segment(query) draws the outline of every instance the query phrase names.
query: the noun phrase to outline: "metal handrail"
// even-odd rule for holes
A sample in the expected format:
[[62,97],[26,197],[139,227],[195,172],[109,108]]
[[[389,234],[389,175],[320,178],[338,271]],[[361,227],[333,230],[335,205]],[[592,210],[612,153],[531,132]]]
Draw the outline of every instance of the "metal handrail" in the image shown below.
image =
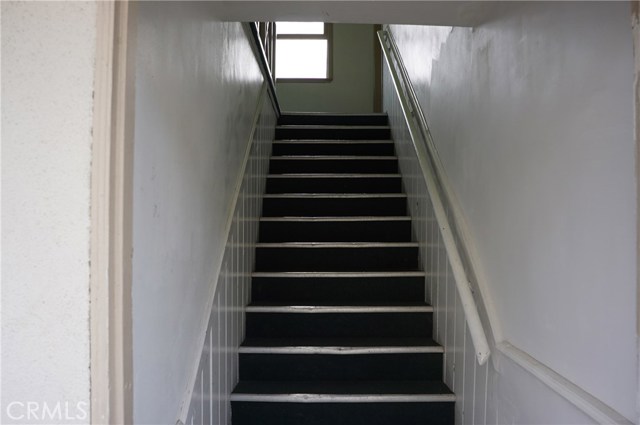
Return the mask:
[[443,240],[466,318],[478,363],[482,366],[490,356],[490,349],[471,289],[470,284],[442,199],[438,182],[442,181],[442,173],[439,167],[434,143],[427,123],[399,52],[391,35],[387,30],[381,30],[377,32],[382,49],[383,55],[388,66],[401,107],[434,210],[435,215]]
[[274,109],[278,118],[281,116],[281,109],[277,97],[275,85],[273,77],[265,51],[261,41],[258,28],[256,22],[247,22],[243,23],[251,35],[250,39],[252,46],[254,49],[262,72],[268,87],[268,92]]

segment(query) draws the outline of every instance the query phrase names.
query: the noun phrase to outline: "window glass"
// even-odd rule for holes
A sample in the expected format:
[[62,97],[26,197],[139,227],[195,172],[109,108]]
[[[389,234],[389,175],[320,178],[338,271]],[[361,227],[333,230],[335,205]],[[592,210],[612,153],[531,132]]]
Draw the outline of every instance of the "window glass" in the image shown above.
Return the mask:
[[327,40],[301,40],[279,39],[276,45],[276,78],[327,78],[327,56],[328,44]]

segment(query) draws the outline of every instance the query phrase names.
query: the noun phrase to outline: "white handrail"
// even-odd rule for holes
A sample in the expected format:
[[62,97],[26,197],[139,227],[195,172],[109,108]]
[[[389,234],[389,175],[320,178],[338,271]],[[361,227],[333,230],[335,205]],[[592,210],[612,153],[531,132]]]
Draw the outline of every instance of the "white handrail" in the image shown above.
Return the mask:
[[[437,171],[433,172],[436,161],[435,148],[432,137],[398,50],[389,32],[385,30],[377,32],[382,48],[383,54],[391,75],[418,160],[427,188],[449,260],[465,315],[478,362],[482,366],[490,356],[490,349],[478,312],[467,275],[438,188]],[[402,79],[398,76],[398,71],[392,63],[392,59],[402,74]]]

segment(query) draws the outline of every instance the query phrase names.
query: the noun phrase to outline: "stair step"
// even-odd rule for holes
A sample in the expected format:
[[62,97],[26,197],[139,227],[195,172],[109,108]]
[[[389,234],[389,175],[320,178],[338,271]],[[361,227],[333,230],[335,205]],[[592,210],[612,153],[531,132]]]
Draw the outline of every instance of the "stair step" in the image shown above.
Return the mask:
[[323,304],[307,305],[301,304],[295,305],[276,302],[251,303],[246,308],[246,313],[290,313],[313,314],[344,313],[400,313],[433,312],[433,307],[427,305],[422,302],[412,302],[391,304],[387,303],[371,304],[373,303],[354,305]]
[[313,216],[361,216],[365,215],[374,216],[405,216],[407,212],[407,199],[405,194],[300,194],[266,194],[263,199],[263,217]]
[[389,126],[370,126],[324,125],[278,125],[275,131],[275,137],[277,140],[292,139],[327,139],[374,140],[389,140],[391,135]]
[[291,380],[302,381],[325,380],[345,381],[360,380],[433,380],[441,379],[443,358],[442,353],[432,352],[428,353],[418,352],[380,352],[341,354],[322,352],[289,352],[283,353],[281,349],[276,355],[272,352],[262,353],[240,353],[240,380],[256,381]]
[[421,272],[361,273],[252,273],[252,301],[257,302],[278,302],[296,304],[309,304],[334,302],[338,303],[351,304],[359,302],[368,303],[395,302],[414,302],[424,300],[425,275]]
[[419,270],[419,245],[412,241],[412,223],[407,214],[408,204],[386,114],[309,114],[286,113],[279,118],[267,179],[252,277],[251,302],[245,309],[245,339],[238,351],[240,381],[230,397],[233,425],[421,425],[454,423],[455,396],[442,381],[444,349],[432,339],[433,307],[425,303],[425,272]]
[[371,380],[426,380],[437,379],[442,376],[442,347],[430,338],[304,338],[247,338],[239,349],[241,366],[240,373],[240,380],[354,380],[358,379]]
[[380,312],[367,312],[363,308],[360,313],[355,309],[343,312],[332,312],[328,308],[321,312],[277,312],[277,308],[261,310],[266,312],[246,312],[246,337],[272,337],[278,338],[299,337],[432,337],[432,312],[424,311],[415,312],[410,309]]
[[241,381],[231,395],[232,412],[234,425],[260,424],[265,425],[392,425],[415,425],[448,424],[453,423],[455,395],[441,382],[433,381],[421,381],[317,382],[297,382],[285,381],[267,382]]
[[274,174],[267,176],[266,193],[268,194],[305,192],[320,193],[399,193],[402,189],[402,183],[401,176],[397,174],[343,174]]
[[364,242],[360,243],[346,242],[339,243],[317,242],[289,242],[285,243],[260,243],[256,245],[255,271],[373,271],[418,270],[418,247],[417,243]]
[[334,242],[347,241],[366,242],[411,242],[411,222],[409,217],[353,217],[349,220],[334,217],[324,218],[313,217],[305,218],[292,218],[264,218],[260,220],[259,237],[259,242]]
[[379,125],[384,126],[388,125],[388,120],[387,115],[383,113],[365,114],[346,114],[324,113],[294,113],[286,112],[281,115],[278,121],[278,125],[364,125],[368,126]]
[[[231,401],[251,400],[256,401],[267,401],[272,396],[271,400],[305,403],[324,402],[369,402],[374,401],[391,402],[395,401],[404,402],[422,402],[439,401],[450,402],[455,401],[455,396],[447,386],[441,381],[403,381],[392,380],[388,381],[353,381],[349,382],[337,381],[272,381],[268,382],[256,381],[240,381],[231,395]],[[258,400],[261,396],[265,398]]]
[[358,173],[377,174],[398,173],[398,160],[396,156],[360,156],[352,155],[348,156],[316,155],[292,155],[290,156],[272,156],[270,160],[269,173],[274,174],[307,173]]
[[372,156],[393,156],[395,152],[393,141],[375,141],[361,140],[357,141],[349,140],[326,140],[318,139],[316,140],[295,140],[277,141],[273,142],[273,148],[272,155],[347,155],[351,156],[355,155]]
[[300,337],[296,338],[246,338],[239,348],[239,353],[244,354],[329,354],[342,355],[367,354],[414,353],[443,353],[443,347],[430,338],[400,338],[396,337],[362,338],[339,338],[333,337],[321,338]]

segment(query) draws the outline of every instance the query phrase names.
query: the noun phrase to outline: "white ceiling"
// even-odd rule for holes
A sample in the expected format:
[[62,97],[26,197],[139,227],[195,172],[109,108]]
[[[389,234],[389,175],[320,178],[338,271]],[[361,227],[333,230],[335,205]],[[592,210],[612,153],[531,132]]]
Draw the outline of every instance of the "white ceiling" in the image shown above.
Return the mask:
[[230,1],[215,1],[209,2],[217,19],[228,21],[314,21],[352,23],[385,23],[463,26],[476,26],[488,20],[495,11],[498,2],[472,1],[406,1],[402,0],[344,1],[335,0],[329,1],[315,1],[311,0],[295,1],[254,1],[232,0]]

